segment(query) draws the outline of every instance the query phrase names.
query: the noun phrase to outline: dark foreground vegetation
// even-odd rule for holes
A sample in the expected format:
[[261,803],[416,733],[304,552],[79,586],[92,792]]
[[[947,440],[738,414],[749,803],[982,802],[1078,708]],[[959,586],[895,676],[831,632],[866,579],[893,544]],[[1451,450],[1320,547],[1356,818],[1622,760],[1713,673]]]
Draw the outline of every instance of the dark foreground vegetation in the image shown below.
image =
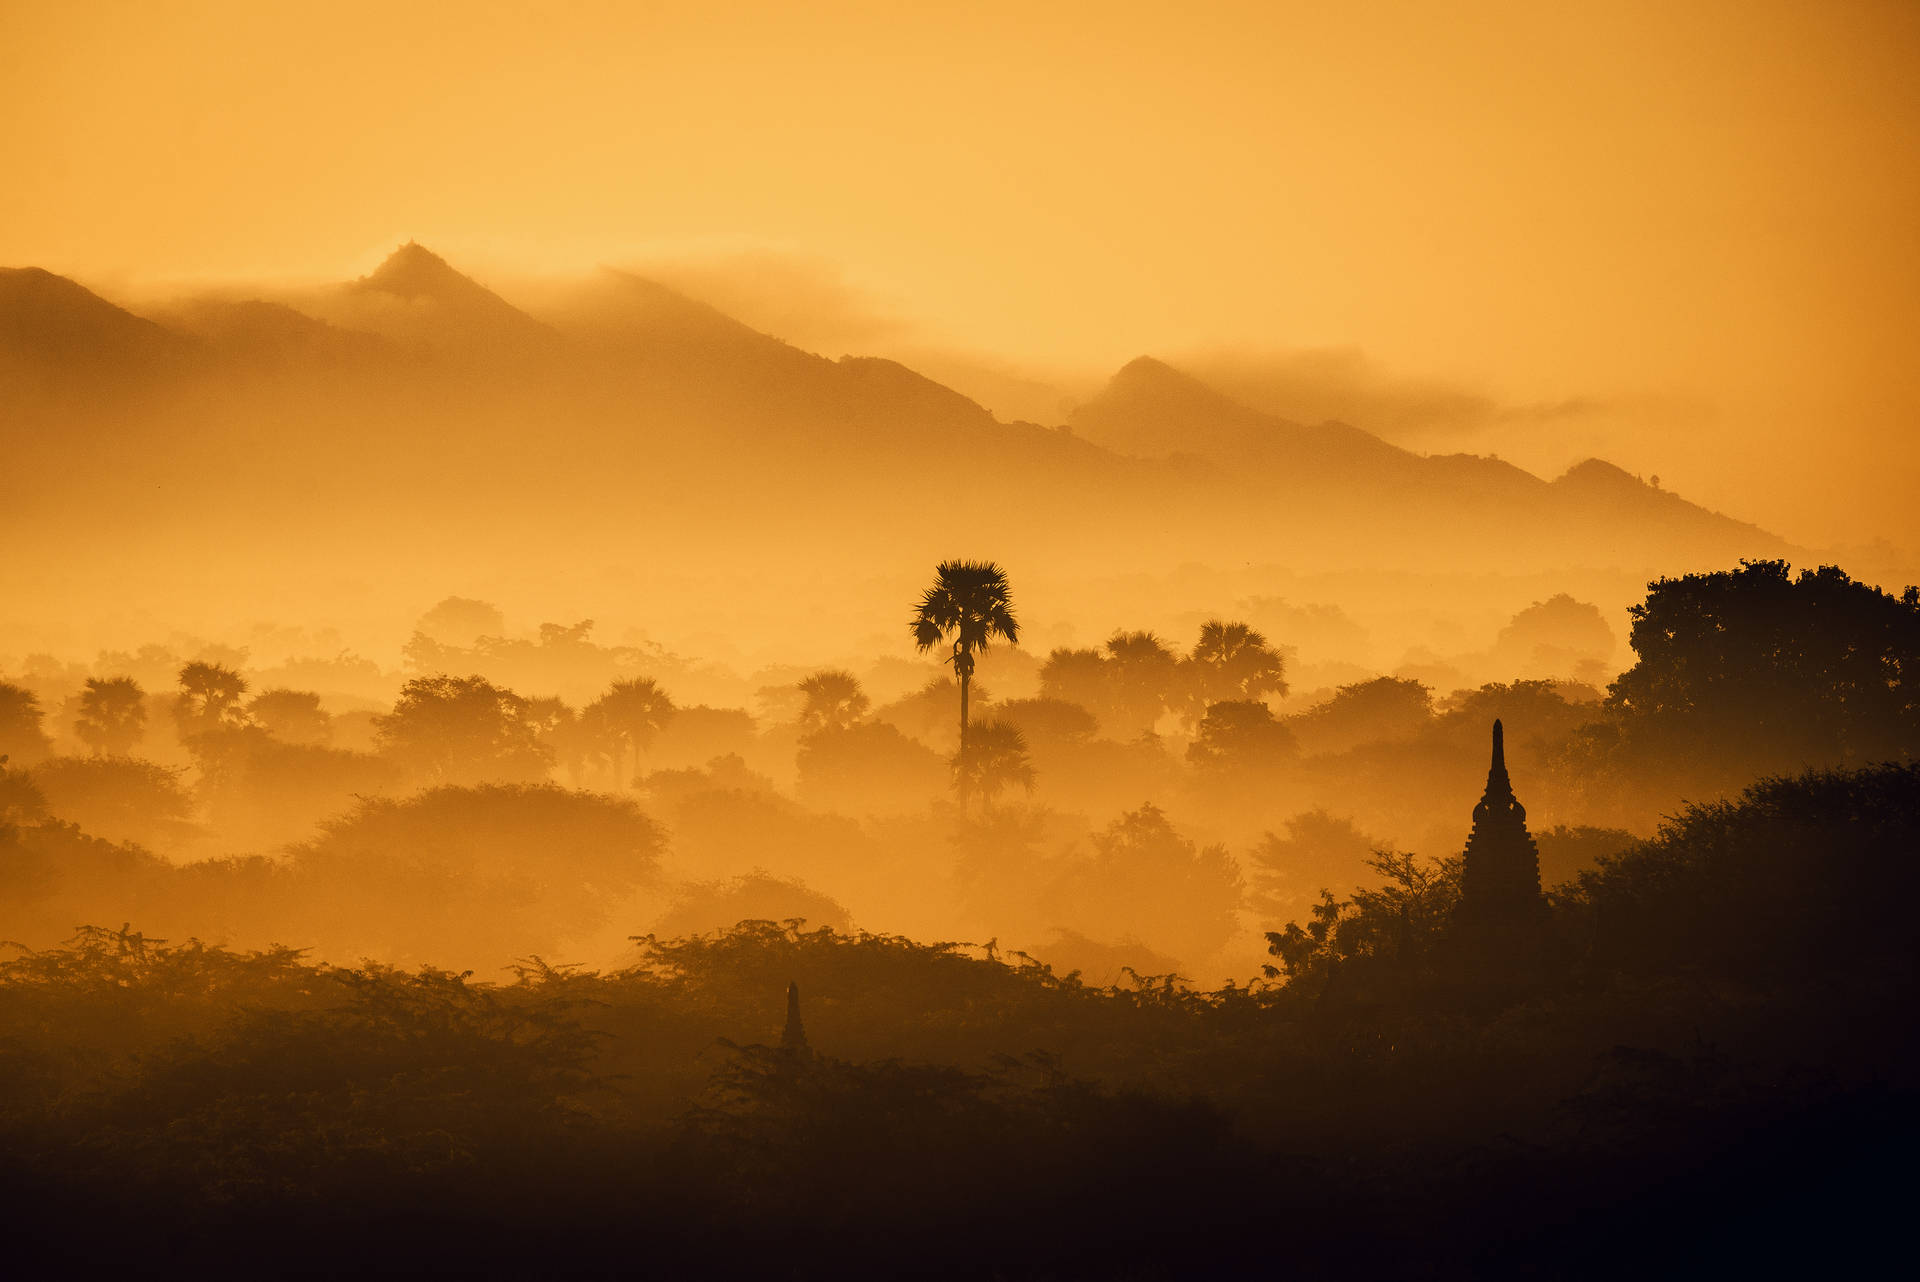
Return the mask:
[[[597,974],[524,959],[505,985],[441,971],[314,965],[292,948],[242,952],[91,927],[57,950],[13,950],[0,973],[0,1084],[10,1249],[83,1275],[109,1266],[244,1277],[285,1271],[706,1276],[1174,1277],[1243,1266],[1260,1276],[1596,1275],[1858,1266],[1897,1232],[1912,1188],[1908,1157],[1920,1133],[1913,1022],[1920,970],[1912,922],[1920,890],[1920,767],[1893,765],[1764,781],[1735,802],[1698,806],[1553,894],[1543,944],[1521,968],[1460,964],[1457,865],[1381,855],[1381,884],[1273,935],[1273,978],[1203,993],[1147,976],[1096,989],[1018,954],[762,921],[683,939],[640,938],[631,968]],[[788,982],[798,984],[802,1018],[781,1031]]]

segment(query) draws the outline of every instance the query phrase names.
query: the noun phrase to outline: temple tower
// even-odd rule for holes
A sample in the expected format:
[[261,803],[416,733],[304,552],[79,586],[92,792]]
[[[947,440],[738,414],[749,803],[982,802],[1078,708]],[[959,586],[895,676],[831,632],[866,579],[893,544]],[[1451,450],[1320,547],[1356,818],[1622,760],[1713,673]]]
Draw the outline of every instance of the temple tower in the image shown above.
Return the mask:
[[787,992],[787,1011],[781,1039],[781,1048],[790,1054],[803,1058],[811,1054],[801,1015],[800,998],[797,982],[790,981]]
[[1461,917],[1476,931],[1492,934],[1506,933],[1503,928],[1522,929],[1537,921],[1543,906],[1536,846],[1525,824],[1526,811],[1514,795],[1504,760],[1503,724],[1495,719],[1492,735],[1492,757],[1485,792],[1473,811],[1473,824],[1463,856]]

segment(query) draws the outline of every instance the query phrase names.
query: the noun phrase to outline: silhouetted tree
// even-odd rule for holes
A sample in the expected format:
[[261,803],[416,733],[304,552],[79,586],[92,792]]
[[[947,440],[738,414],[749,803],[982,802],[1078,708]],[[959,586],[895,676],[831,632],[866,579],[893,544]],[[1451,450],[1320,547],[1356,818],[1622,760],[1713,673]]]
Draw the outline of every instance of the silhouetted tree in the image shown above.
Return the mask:
[[193,801],[180,780],[180,771],[122,754],[92,758],[54,756],[29,772],[53,817],[78,825],[89,834],[115,841],[131,841],[153,849],[167,849],[188,833]]
[[392,713],[375,719],[379,750],[418,778],[434,783],[533,782],[543,778],[553,759],[527,718],[527,700],[509,690],[497,687],[479,676],[460,678],[444,676],[417,678],[405,684]]
[[[1455,691],[1446,701],[1435,728],[1444,733],[1450,752],[1477,756],[1484,746],[1487,723],[1498,718],[1510,726],[1525,726],[1525,741],[1537,745],[1558,744],[1579,728],[1604,717],[1597,690],[1577,684],[1542,680],[1518,680],[1509,684],[1490,683],[1473,690]],[[1569,692],[1594,695],[1591,701],[1574,701],[1567,696]],[[1522,740],[1514,739],[1507,742],[1510,751]]]
[[123,755],[128,754],[144,735],[146,720],[144,693],[131,677],[88,678],[80,702],[80,715],[75,724],[75,732],[96,754]]
[[52,743],[42,728],[42,713],[37,696],[23,687],[0,681],[0,756],[10,757],[17,767],[28,766],[46,757],[51,751]]
[[[889,723],[921,742],[940,749],[950,744],[957,752],[959,738],[952,714],[959,692],[959,683],[954,677],[942,675],[931,678],[920,688],[874,710],[872,719]],[[969,720],[984,715],[992,702],[992,692],[976,677],[969,687]]]
[[1154,634],[1146,631],[1122,632],[1116,632],[1106,643],[1106,702],[1117,725],[1107,727],[1128,737],[1151,732],[1156,722],[1173,704],[1179,669],[1179,657]]
[[1288,818],[1281,833],[1268,832],[1248,854],[1249,905],[1262,921],[1282,921],[1304,911],[1316,890],[1329,886],[1354,884],[1364,877],[1378,844],[1355,825],[1352,819],[1319,808]]
[[844,729],[863,717],[870,707],[870,701],[854,674],[843,670],[823,670],[803,680],[798,687],[805,700],[800,716],[801,733],[809,734],[828,729]]
[[558,697],[547,696],[526,699],[525,719],[532,728],[537,739],[549,752],[558,766],[565,771],[570,782],[577,786],[584,766],[591,757],[604,756],[605,744],[596,744],[590,727],[583,726],[580,714]]
[[852,917],[840,903],[796,880],[776,877],[760,868],[738,877],[683,885],[676,889],[671,906],[652,926],[653,935],[669,938],[730,929],[747,920],[778,921],[803,920],[817,929],[825,927],[843,931],[852,929]]
[[1062,916],[1101,939],[1137,938],[1190,962],[1205,958],[1223,946],[1235,929],[1243,885],[1238,865],[1222,845],[1202,847],[1180,835],[1160,808],[1150,804],[1122,816],[1093,838],[1094,855],[1066,872],[1048,894]]
[[1603,673],[1617,646],[1617,639],[1598,608],[1561,593],[1535,603],[1516,614],[1497,636],[1493,653],[1506,671],[1538,676],[1555,675],[1593,679]]
[[1052,650],[1041,669],[1041,692],[1043,698],[1078,705],[1098,717],[1107,711],[1107,659],[1099,650],[1064,648]]
[[504,616],[498,608],[487,602],[453,596],[444,599],[423,615],[416,626],[419,633],[442,645],[461,647],[470,647],[482,637],[499,637],[505,633]]
[[10,767],[8,757],[0,754],[0,837],[7,835],[7,831],[24,824],[37,823],[47,816],[47,804],[44,796],[25,770]]
[[1688,805],[1663,823],[1655,837],[1604,859],[1562,894],[1563,908],[1578,915],[1591,937],[1592,959],[1598,964],[1643,973],[1701,973],[1802,985],[1821,976],[1838,977],[1850,998],[1884,985],[1887,993],[1911,993],[1916,974],[1912,908],[1920,896],[1920,764],[1890,763],[1855,771],[1825,771],[1765,779],[1746,788],[1737,800]]
[[246,706],[248,716],[272,737],[285,743],[307,746],[324,746],[329,739],[331,718],[322,709],[319,693],[276,687],[257,694]]
[[1277,719],[1265,703],[1254,700],[1233,700],[1211,704],[1200,722],[1195,740],[1187,747],[1187,760],[1198,768],[1217,772],[1264,771],[1297,754],[1298,749],[1292,731]]
[[240,701],[247,689],[247,683],[239,673],[220,664],[195,660],[183,666],[178,674],[181,693],[174,699],[173,714],[183,739],[213,732],[244,723],[245,713]]
[[602,646],[591,639],[595,621],[588,619],[569,624],[542,622],[534,638],[481,635],[469,645],[450,645],[417,631],[403,649],[404,669],[412,674],[463,671],[481,674],[503,686],[551,690],[569,699],[589,700],[615,680],[626,678],[641,670],[658,673],[660,665],[674,663],[672,657],[656,647]]
[[1008,701],[998,706],[996,717],[1018,728],[1029,745],[1070,745],[1083,743],[1092,737],[1098,726],[1097,718],[1091,710],[1079,703],[1052,697]]
[[951,762],[961,798],[978,795],[984,806],[991,807],[995,798],[1008,787],[1018,786],[1030,792],[1034,786],[1035,773],[1022,732],[1011,724],[998,719],[983,722],[974,727],[965,746]]
[[[994,562],[940,562],[934,585],[926,590],[910,624],[917,648],[924,652],[951,638],[950,657],[960,689],[960,725],[959,752],[965,756],[968,739],[968,694],[976,662],[976,652],[985,651],[996,638],[1017,643],[1019,626],[1011,608],[1010,590],[1005,572]],[[967,799],[963,789],[961,801],[963,810]]]
[[1621,829],[1561,824],[1535,834],[1542,884],[1550,888],[1569,882],[1581,873],[1596,868],[1605,860],[1616,857],[1636,845],[1639,841],[1632,833]]
[[1300,740],[1303,750],[1310,753],[1340,753],[1370,743],[1405,741],[1414,738],[1430,726],[1433,714],[1431,689],[1417,680],[1384,677],[1338,687],[1331,699],[1285,720]]
[[1428,973],[1441,951],[1458,914],[1461,858],[1424,861],[1411,854],[1386,849],[1369,856],[1368,864],[1380,879],[1374,886],[1356,890],[1349,901],[1324,890],[1305,927],[1291,921],[1283,930],[1266,932],[1270,952],[1282,965],[1265,967],[1269,977],[1285,976],[1289,984],[1313,994],[1332,994],[1335,976],[1344,972],[1350,996],[1404,987]]
[[665,725],[674,713],[674,703],[653,679],[647,678],[628,678],[614,681],[607,691],[585,709],[583,715],[602,728],[618,742],[630,757],[632,766],[627,783],[638,782],[642,754],[660,728]]
[[1920,590],[1911,587],[1899,598],[1851,579],[1837,567],[1825,566],[1792,577],[1785,561],[1743,561],[1740,569],[1655,581],[1644,603],[1633,608],[1630,641],[1639,659],[1612,685],[1609,707],[1623,716],[1632,746],[1656,759],[1728,761],[1747,775],[1813,765],[1854,764],[1908,756],[1920,750]]
[[658,735],[652,747],[650,757],[657,764],[686,767],[706,763],[717,757],[750,753],[756,749],[758,737],[754,716],[744,708],[700,705],[677,706],[673,717]]
[[292,850],[291,870],[305,894],[325,903],[356,903],[359,911],[314,926],[342,948],[444,958],[485,939],[487,952],[503,948],[545,948],[603,919],[616,898],[655,880],[666,835],[629,797],[569,790],[552,784],[487,784],[474,787],[437,787],[400,799],[364,798],[349,812],[323,824],[320,835]]
[[1287,691],[1282,656],[1274,650],[1262,633],[1241,622],[1226,622],[1216,619],[1203,623],[1191,654],[1185,662],[1187,710],[1190,718],[1198,718],[1216,703],[1262,700],[1269,695],[1284,696]]
[[873,720],[813,733],[802,740],[796,756],[800,796],[811,804],[855,814],[876,810],[921,809],[941,792],[947,778],[939,755],[886,721]]
[[399,768],[394,761],[369,753],[334,748],[319,744],[282,742],[255,725],[196,737],[193,752],[202,774],[195,791],[209,823],[227,843],[248,848],[268,848],[307,837],[318,823],[349,808],[356,800],[389,791],[398,782]]

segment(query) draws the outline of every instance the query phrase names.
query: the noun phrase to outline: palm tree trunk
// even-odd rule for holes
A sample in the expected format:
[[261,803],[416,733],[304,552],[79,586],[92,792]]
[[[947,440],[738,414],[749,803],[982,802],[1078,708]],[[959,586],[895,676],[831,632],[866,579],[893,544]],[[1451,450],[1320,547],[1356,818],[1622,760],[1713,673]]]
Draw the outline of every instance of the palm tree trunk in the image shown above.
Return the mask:
[[970,680],[970,673],[963,666],[959,676],[960,691],[959,778],[959,800],[961,813],[965,814],[969,798],[969,764],[967,756],[968,722],[968,707]]

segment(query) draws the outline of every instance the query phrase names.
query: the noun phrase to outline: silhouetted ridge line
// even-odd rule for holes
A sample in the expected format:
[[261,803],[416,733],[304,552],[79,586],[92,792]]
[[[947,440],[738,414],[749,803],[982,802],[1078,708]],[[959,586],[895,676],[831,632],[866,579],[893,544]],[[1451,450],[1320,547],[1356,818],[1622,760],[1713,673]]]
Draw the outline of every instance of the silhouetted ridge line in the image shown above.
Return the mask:
[[354,282],[352,288],[359,290],[376,290],[404,297],[437,296],[476,289],[490,293],[469,278],[458,272],[443,258],[412,240],[389,255],[372,273]]
[[543,340],[552,337],[552,329],[471,278],[456,270],[443,258],[412,240],[389,255],[373,273],[349,283],[343,291],[350,299],[386,298],[427,310],[427,316],[451,332],[438,336],[430,326],[424,336],[468,342],[505,338],[521,342]]
[[193,349],[193,343],[157,324],[117,306],[70,279],[37,267],[0,268],[0,359],[10,355],[60,364],[109,365],[116,362],[137,363],[186,354]]

